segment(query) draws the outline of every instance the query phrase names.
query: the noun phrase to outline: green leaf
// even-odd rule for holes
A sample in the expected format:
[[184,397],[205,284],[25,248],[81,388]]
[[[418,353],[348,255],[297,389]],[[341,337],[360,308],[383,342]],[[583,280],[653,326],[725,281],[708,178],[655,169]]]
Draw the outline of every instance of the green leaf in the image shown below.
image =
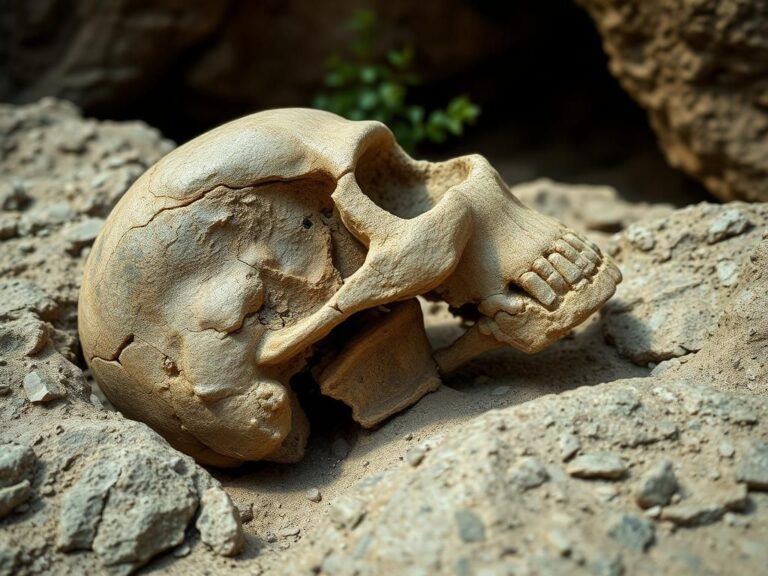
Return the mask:
[[357,98],[357,104],[361,111],[372,111],[379,103],[379,95],[377,91],[372,89],[364,89],[359,92]]
[[399,109],[404,101],[406,90],[404,86],[391,83],[384,83],[379,88],[379,93],[381,97],[382,104],[387,107],[393,109]]
[[372,84],[377,81],[378,76],[378,72],[376,66],[363,66],[360,70],[359,76],[363,83],[368,84]]

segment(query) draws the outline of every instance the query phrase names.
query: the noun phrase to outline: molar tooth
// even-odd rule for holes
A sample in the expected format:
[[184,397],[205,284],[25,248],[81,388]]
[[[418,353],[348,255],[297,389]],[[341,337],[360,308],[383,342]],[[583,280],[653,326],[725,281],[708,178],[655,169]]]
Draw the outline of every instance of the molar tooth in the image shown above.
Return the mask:
[[582,268],[587,275],[590,276],[596,271],[596,267],[595,263],[589,260],[584,254],[580,254],[576,261],[576,265]]
[[583,242],[599,257],[602,257],[602,252],[598,245],[586,238],[582,238]]
[[532,270],[540,275],[554,290],[558,294],[563,294],[569,291],[569,287],[565,280],[549,261],[542,257],[533,262]]
[[555,301],[557,296],[553,289],[537,274],[533,272],[525,272],[520,278],[520,283],[524,289],[545,306],[551,306]]
[[617,285],[623,280],[623,276],[620,270],[612,261],[608,261],[606,267],[606,271],[612,278]]
[[590,247],[573,233],[568,233],[562,237],[565,241],[581,253],[586,258],[596,265],[600,263],[601,259],[599,255]]
[[572,246],[563,240],[562,239],[556,241],[554,245],[554,250],[564,256],[569,260],[574,263],[576,263],[579,256],[579,252]]
[[522,312],[525,308],[524,298],[517,294],[505,295],[499,294],[495,294],[480,302],[478,309],[483,315],[493,318],[497,312],[502,311],[512,315]]
[[568,260],[562,255],[558,253],[554,253],[549,256],[549,260],[554,266],[563,276],[567,280],[569,284],[573,285],[583,277],[583,273],[578,267]]

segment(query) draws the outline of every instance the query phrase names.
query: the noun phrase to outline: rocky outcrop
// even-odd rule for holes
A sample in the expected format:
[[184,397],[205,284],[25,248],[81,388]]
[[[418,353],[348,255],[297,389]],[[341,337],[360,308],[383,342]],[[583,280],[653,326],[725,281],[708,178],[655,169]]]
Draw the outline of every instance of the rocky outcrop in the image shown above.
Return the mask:
[[[3,175],[0,189],[6,192],[0,219],[11,222],[0,249],[0,500],[0,574],[75,572],[127,574],[160,554],[179,545],[190,546],[200,539],[193,527],[205,493],[222,489],[209,473],[175,450],[147,427],[102,408],[80,366],[75,311],[83,263],[101,221],[135,177],[172,145],[143,124],[98,123],[82,119],[75,107],[51,99],[28,107],[0,106],[0,171]],[[208,522],[226,521],[231,530],[239,530],[239,517],[228,499],[207,511]],[[218,546],[216,552],[234,554],[241,548]]]
[[711,337],[722,312],[744,285],[742,264],[768,228],[768,204],[748,204],[730,203],[725,207],[703,204],[677,211],[666,217],[634,223],[611,244],[610,249],[622,264],[625,280],[603,312],[603,325],[606,336],[614,343],[621,354],[639,364],[658,363],[698,352]]
[[[623,380],[540,398],[518,406],[484,414],[467,425],[424,443],[425,457],[383,475],[368,478],[330,508],[329,516],[294,560],[292,571],[309,574],[416,573],[630,574],[760,572],[768,557],[762,543],[768,536],[767,452],[768,398],[764,395],[724,392],[717,371],[707,374],[694,368],[695,360],[651,378]],[[728,303],[754,310],[746,326],[721,323],[716,335],[734,340],[751,325],[755,334],[766,326],[765,309],[753,307],[765,293],[762,279],[756,284],[750,266],[768,256],[768,242],[756,240],[740,259],[740,287],[729,300],[713,304],[724,319],[736,314]],[[720,347],[721,339],[710,336],[697,355],[719,365],[719,373],[731,371],[731,349]],[[742,340],[741,355],[756,358],[765,345],[763,339]],[[692,222],[703,206],[672,215]],[[709,216],[722,216],[726,209],[711,207]],[[684,252],[670,257],[680,264],[689,256]],[[659,301],[654,308],[676,307],[680,304]],[[637,323],[650,322],[649,316],[638,316]],[[700,267],[700,280],[708,274]]]
[[766,2],[691,0],[668,2],[661,0],[577,0],[592,16],[603,38],[604,47],[610,59],[610,69],[629,93],[646,109],[661,146],[670,163],[702,181],[712,193],[724,200],[768,201],[768,141],[765,137],[768,126],[768,90],[765,80],[768,69],[768,6]]

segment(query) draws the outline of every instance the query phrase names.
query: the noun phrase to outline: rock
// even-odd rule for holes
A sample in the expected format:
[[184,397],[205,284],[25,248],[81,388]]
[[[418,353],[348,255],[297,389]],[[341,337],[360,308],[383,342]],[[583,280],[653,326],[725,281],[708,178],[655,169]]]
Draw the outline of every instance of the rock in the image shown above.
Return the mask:
[[768,69],[764,55],[768,49],[768,40],[762,32],[768,18],[763,6],[730,0],[713,3],[696,1],[669,3],[662,0],[632,0],[620,3],[601,0],[577,0],[589,12],[601,33],[604,48],[610,59],[610,69],[624,87],[647,111],[661,147],[670,163],[697,178],[722,200],[743,199],[753,201],[768,201],[768,167],[764,136],[768,121],[765,92],[762,83]]
[[59,548],[66,551],[91,549],[100,522],[105,501],[110,490],[117,481],[121,471],[120,463],[113,461],[101,461],[93,464],[85,471],[76,484],[65,493],[62,502],[59,518],[57,544]]
[[179,558],[185,557],[189,555],[191,551],[191,547],[188,543],[184,542],[176,548],[174,549],[172,553],[174,557]]
[[8,543],[0,541],[0,575],[5,576],[15,574],[15,569],[17,565],[19,549],[8,542]]
[[305,496],[308,500],[316,503],[321,501],[322,497],[321,492],[316,488],[310,488],[305,492]]
[[558,439],[558,445],[560,452],[561,460],[566,461],[573,457],[581,448],[581,444],[578,436],[571,432],[568,432],[561,435]]
[[341,528],[350,529],[354,529],[362,520],[365,514],[365,510],[361,501],[353,497],[342,496],[334,501],[331,506],[329,515],[332,522]]
[[349,453],[351,448],[348,442],[343,438],[337,438],[332,444],[331,448],[331,452],[336,458],[342,459],[346,458]]
[[15,279],[0,281],[0,316],[14,317],[26,311],[30,311],[45,320],[54,319],[58,313],[58,306],[40,287],[30,281]]
[[468,543],[480,542],[485,540],[485,526],[481,518],[473,511],[465,509],[461,509],[456,511],[455,515],[459,536],[463,542]]
[[296,527],[287,527],[280,530],[279,536],[283,538],[288,538],[298,536],[301,532],[300,528]]
[[223,556],[235,556],[241,552],[244,542],[244,536],[238,513],[223,488],[210,488],[203,493],[201,500],[201,511],[196,523],[201,536],[201,540],[216,553]]
[[665,216],[673,210],[673,206],[669,204],[630,203],[621,198],[615,189],[609,186],[577,185],[555,182],[549,179],[544,178],[516,185],[512,189],[513,193],[524,203],[541,212],[559,219],[569,225],[583,230],[607,233],[620,232],[639,220]]
[[592,573],[596,576],[622,576],[626,572],[620,556],[609,558],[600,558],[593,563],[592,568]]
[[554,529],[547,534],[548,541],[559,555],[564,557],[572,555],[573,550],[573,542],[569,536],[561,529]]
[[589,453],[578,456],[571,461],[567,468],[567,472],[572,476],[579,478],[592,479],[620,479],[626,474],[627,470],[626,464],[620,456],[609,453]]
[[526,457],[519,460],[510,470],[509,475],[510,481],[518,485],[521,489],[526,490],[540,486],[549,479],[549,474],[543,464],[537,459],[530,457]]
[[32,449],[29,447],[16,444],[4,444],[0,446],[0,488],[7,487],[18,483],[24,479],[31,471],[36,461],[35,455]]
[[[717,326],[720,314],[733,303],[733,294],[744,281],[739,272],[725,262],[742,263],[760,240],[760,230],[768,227],[768,204],[718,206],[701,204],[686,208],[664,218],[643,222],[642,227],[653,232],[654,244],[639,247],[628,230],[616,238],[617,259],[624,275],[624,281],[617,289],[616,296],[601,310],[603,329],[607,338],[615,344],[621,355],[640,365],[657,364],[675,358],[681,358],[700,350]],[[713,238],[723,239],[727,237],[731,239],[712,243]],[[747,220],[753,224],[752,229],[746,225]]]
[[652,233],[649,229],[638,224],[633,224],[626,230],[626,239],[631,245],[639,250],[646,252],[652,250],[655,245],[655,240]]
[[[333,513],[314,530],[312,538],[303,539],[284,571],[299,573],[315,565],[320,575],[375,572],[385,565],[394,573],[411,571],[431,574],[435,566],[456,566],[459,561],[491,572],[505,569],[512,560],[520,573],[575,573],[581,561],[590,569],[604,558],[603,571],[623,569],[625,573],[658,572],[685,573],[685,562],[671,559],[685,548],[713,570],[726,573],[738,564],[740,571],[760,570],[762,557],[712,549],[704,535],[690,529],[654,535],[653,520],[643,514],[626,513],[635,505],[635,493],[623,484],[586,482],[565,472],[583,456],[574,457],[562,470],[558,464],[560,439],[567,424],[577,426],[589,456],[607,454],[612,465],[597,468],[599,474],[615,474],[644,469],[636,459],[641,458],[651,466],[666,459],[673,462],[678,478],[696,478],[686,499],[665,507],[655,507],[654,517],[682,505],[738,507],[744,494],[732,494],[724,481],[699,480],[701,475],[720,462],[715,449],[725,433],[734,444],[759,429],[761,434],[768,430],[762,418],[751,429],[732,421],[730,415],[744,403],[761,416],[768,407],[768,399],[758,395],[744,400],[710,387],[698,371],[656,378],[617,381],[540,397],[519,405],[488,412],[453,430],[446,430],[430,450],[429,458],[417,467],[399,467],[364,481],[345,496],[354,499],[354,510],[365,510],[365,520],[349,531],[333,519]],[[528,458],[545,463],[550,479],[541,487],[522,491],[509,477]],[[738,542],[742,535],[723,523],[706,528],[713,537],[724,542]],[[622,561],[613,564],[607,551],[623,548]],[[553,558],[570,563],[559,572],[552,569]],[[600,424],[600,433],[594,435],[583,419]],[[694,454],[688,451],[691,436],[702,449]],[[699,510],[684,521],[701,521]],[[768,512],[759,507],[753,512],[763,519]],[[612,487],[610,496],[602,497],[602,487]],[[547,570],[541,572],[541,558],[547,558]],[[680,430],[680,437],[658,430]],[[653,554],[640,553],[653,543]],[[696,410],[694,429],[689,408]],[[514,554],[503,553],[514,543]],[[632,448],[636,437],[644,440]],[[759,524],[755,516],[750,531]]]
[[32,496],[31,484],[28,479],[21,482],[5,488],[0,488],[0,519],[10,514],[13,510],[27,501]]
[[0,354],[6,358],[16,358],[33,356],[43,351],[51,342],[53,331],[49,324],[32,317],[25,316],[21,318],[0,324]]
[[33,371],[25,376],[23,382],[24,391],[31,402],[36,403],[46,403],[63,397],[65,394],[62,388],[58,383],[51,380],[46,373],[44,374],[39,371]]
[[419,465],[424,459],[426,455],[427,449],[423,446],[415,446],[406,450],[405,460],[409,465],[414,467]]
[[726,208],[713,220],[709,226],[707,238],[707,242],[711,244],[739,235],[746,231],[750,224],[749,219],[743,211],[737,208]]
[[721,442],[718,448],[718,451],[721,456],[725,458],[732,458],[735,453],[735,448],[732,443],[725,441]]
[[71,254],[75,256],[79,255],[83,248],[92,244],[104,224],[103,218],[88,218],[78,223],[65,228],[62,232],[63,239],[67,242],[67,246],[66,250]]
[[23,182],[18,180],[0,181],[0,210],[11,211],[19,211],[24,209],[28,204],[30,200],[25,191],[25,187]]
[[737,462],[736,469],[736,479],[740,482],[746,483],[747,487],[753,490],[768,490],[768,443],[761,441],[752,441],[746,450],[742,452]]
[[654,524],[647,519],[631,515],[625,514],[619,517],[608,529],[608,535],[628,548],[639,551],[644,551],[653,543],[655,536]]
[[666,506],[669,502],[672,496],[678,489],[678,483],[671,462],[665,460],[659,462],[646,472],[641,478],[635,489],[635,497],[636,501],[641,508],[650,508],[654,506]]
[[0,213],[0,241],[11,239],[16,237],[18,232],[18,225],[19,219],[18,215],[12,214],[6,214]]
[[194,485],[191,479],[177,472],[170,464],[143,452],[126,455],[122,463],[120,476],[110,490],[92,546],[103,562],[108,566],[121,564],[140,566],[159,553],[177,546],[184,540],[185,530],[197,508],[197,497]]
[[712,489],[698,493],[689,499],[662,509],[661,519],[683,526],[697,526],[709,524],[717,521],[728,511],[743,511],[747,502],[747,491],[745,485],[735,485],[737,486],[725,489]]
[[238,507],[238,512],[241,524],[246,524],[250,522],[254,519],[253,508],[253,503],[249,503],[247,507]]
[[[353,0],[341,0],[332,14],[295,1],[278,10],[259,4],[232,5],[212,0],[197,0],[186,6],[184,18],[177,18],[177,5],[168,0],[138,6],[127,0],[117,0],[119,4],[91,6],[86,19],[66,11],[58,1],[31,11],[14,4],[3,11],[0,23],[0,37],[4,38],[0,101],[28,102],[46,95],[55,95],[101,113],[103,117],[140,117],[151,101],[161,118],[174,116],[191,130],[252,110],[309,104],[312,94],[321,87],[327,58],[350,42],[343,25],[360,6]],[[504,35],[504,26],[484,11],[455,0],[449,0],[440,7],[396,0],[385,10],[376,10],[378,39],[385,48],[417,44],[415,52],[424,60],[418,71],[427,81],[450,77],[501,52],[515,40]],[[81,129],[70,129],[56,139],[58,148],[72,156],[89,153],[99,139]],[[243,61],[232,56],[248,50],[271,55],[270,61]],[[263,25],[270,33],[247,42],[248,31]],[[451,30],[451,40],[436,33],[432,22],[440,17],[443,30]],[[537,20],[519,9],[515,13],[532,27]],[[55,27],[56,33],[30,47],[28,38],[41,38]],[[189,111],[179,110],[178,101],[192,104]],[[120,38],[121,48],[115,51],[112,40]],[[295,46],[294,50],[281,50],[281,46]],[[174,102],[166,101],[172,93]]]

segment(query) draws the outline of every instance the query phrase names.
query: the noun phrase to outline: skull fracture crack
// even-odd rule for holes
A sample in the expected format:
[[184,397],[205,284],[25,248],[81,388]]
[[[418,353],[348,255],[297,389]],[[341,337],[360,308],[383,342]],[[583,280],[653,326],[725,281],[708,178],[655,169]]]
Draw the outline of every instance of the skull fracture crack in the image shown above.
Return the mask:
[[[611,298],[622,275],[594,244],[555,221],[522,206],[483,156],[470,155],[439,163],[411,160],[381,122],[351,122],[329,113],[301,108],[260,112],[212,130],[168,154],[139,179],[114,208],[88,259],[79,304],[80,336],[87,361],[108,399],[128,417],[148,423],[175,447],[210,465],[231,466],[247,460],[294,461],[301,459],[310,427],[291,387],[291,379],[300,372],[312,375],[324,393],[351,405],[354,419],[370,428],[440,386],[440,376],[482,352],[503,345],[534,353],[558,339]],[[444,301],[475,322],[452,346],[433,354],[426,337],[417,296]]]

